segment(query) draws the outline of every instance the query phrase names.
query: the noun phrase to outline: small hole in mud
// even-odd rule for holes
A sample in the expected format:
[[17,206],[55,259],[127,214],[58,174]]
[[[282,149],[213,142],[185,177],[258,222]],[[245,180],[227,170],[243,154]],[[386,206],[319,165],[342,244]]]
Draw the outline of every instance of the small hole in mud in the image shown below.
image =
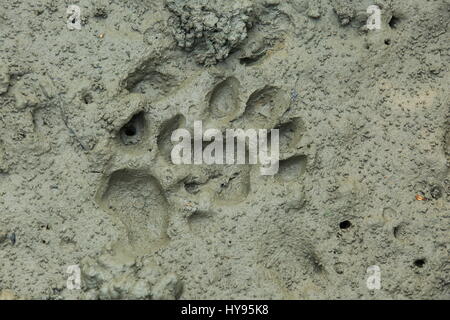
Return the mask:
[[186,182],[184,185],[185,190],[189,193],[191,194],[195,194],[199,192],[199,184],[198,184],[195,182]]
[[89,93],[85,93],[87,94],[84,94],[82,98],[84,103],[87,104],[89,104],[93,102],[93,98],[91,94]]
[[125,135],[129,136],[132,137],[130,136],[135,136],[137,132],[136,127],[132,126],[129,126],[124,129],[124,131]]
[[397,26],[400,21],[400,19],[398,17],[394,16],[393,15],[389,22],[389,26],[393,29],[397,28]]
[[393,234],[395,238],[397,238],[399,234],[400,228],[400,226],[397,226],[393,228]]
[[250,66],[257,63],[264,55],[265,54],[261,54],[256,56],[250,57],[244,57],[239,59],[240,64],[246,65]]
[[391,40],[389,39],[385,39],[384,41],[385,45],[390,45],[391,44]]
[[438,186],[432,186],[430,193],[431,193],[432,198],[437,200],[438,199],[442,197],[442,191],[440,187]]
[[339,225],[340,229],[344,229],[342,230],[350,228],[352,224],[351,223],[350,221],[346,220],[339,223]]
[[145,133],[146,128],[144,112],[140,112],[131,118],[131,120],[122,127],[120,131],[120,138],[122,142],[126,145],[133,145],[139,143],[142,139]]
[[425,259],[418,259],[414,261],[414,265],[417,267],[421,268],[425,265],[426,261]]

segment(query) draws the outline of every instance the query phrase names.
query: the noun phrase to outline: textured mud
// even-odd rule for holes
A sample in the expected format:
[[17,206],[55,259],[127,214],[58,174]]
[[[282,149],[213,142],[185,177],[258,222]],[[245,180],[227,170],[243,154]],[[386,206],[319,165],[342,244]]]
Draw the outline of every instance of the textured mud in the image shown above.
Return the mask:
[[[257,298],[280,299],[346,298],[403,299],[417,298],[450,299],[450,181],[449,36],[448,27],[450,4],[448,0],[373,1],[313,0],[208,1],[204,0],[127,1],[0,0],[0,299],[84,299],[143,298],[148,299]],[[261,176],[257,165],[172,165],[170,134],[177,128],[191,129],[197,119],[212,128],[278,128],[280,132],[280,170],[275,176]],[[367,8],[376,3],[382,10],[382,30],[366,30]],[[66,289],[68,265],[79,265],[82,272],[82,290]],[[66,9],[72,3],[81,8],[81,30],[68,30]],[[381,290],[368,290],[366,268],[375,265],[381,269]]]

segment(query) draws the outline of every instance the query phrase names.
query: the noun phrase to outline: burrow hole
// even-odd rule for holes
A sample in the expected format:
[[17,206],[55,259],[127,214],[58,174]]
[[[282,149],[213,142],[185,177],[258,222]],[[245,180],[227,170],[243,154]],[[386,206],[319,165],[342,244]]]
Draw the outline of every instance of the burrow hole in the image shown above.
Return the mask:
[[345,220],[339,223],[339,228],[343,230],[350,228],[352,225],[350,221],[349,220]]
[[132,124],[128,125],[128,126],[124,128],[124,132],[127,136],[131,137],[136,135],[137,131],[136,127]]
[[398,25],[400,21],[400,18],[395,16],[392,16],[392,18],[390,20],[388,24],[389,24],[390,28],[394,29],[397,28]]
[[89,93],[84,93],[82,97],[82,99],[85,104],[89,104],[93,102],[93,98],[92,94],[88,92]]
[[419,268],[421,268],[425,265],[426,261],[425,259],[418,259],[414,261],[414,265]]
[[120,138],[123,144],[127,145],[131,145],[136,144],[140,142],[145,132],[145,119],[144,112],[140,112],[132,117],[129,122],[124,125],[120,130]]

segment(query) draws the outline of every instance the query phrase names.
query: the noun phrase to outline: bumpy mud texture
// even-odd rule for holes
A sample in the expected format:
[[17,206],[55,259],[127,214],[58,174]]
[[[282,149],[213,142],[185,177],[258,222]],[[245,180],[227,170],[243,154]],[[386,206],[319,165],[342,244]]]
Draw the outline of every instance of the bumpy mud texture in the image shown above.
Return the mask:
[[[450,4],[449,0],[366,0],[152,1],[130,0],[36,0],[0,1],[0,298],[97,299],[131,298],[156,299],[251,298],[309,299],[318,298],[419,298],[450,299],[450,181],[449,36],[448,27]],[[204,126],[224,130],[230,128],[280,129],[280,169],[275,176],[260,176],[259,165],[174,165],[171,160],[171,132],[178,128],[192,129],[195,120],[202,120]],[[383,10],[381,30],[366,30],[367,6],[375,4]],[[81,290],[69,290],[66,285],[68,265],[81,266]],[[81,30],[68,30],[66,10],[69,3],[81,9]],[[377,265],[381,271],[381,290],[370,289],[366,285],[368,267]]]

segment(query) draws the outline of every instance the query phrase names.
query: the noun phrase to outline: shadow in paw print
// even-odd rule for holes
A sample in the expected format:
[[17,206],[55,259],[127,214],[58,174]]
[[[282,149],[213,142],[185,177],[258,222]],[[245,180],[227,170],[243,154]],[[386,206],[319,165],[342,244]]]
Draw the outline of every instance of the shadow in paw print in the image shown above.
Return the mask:
[[257,129],[268,128],[273,128],[276,122],[279,118],[288,108],[290,104],[289,95],[283,90],[276,87],[267,85],[267,86],[252,93],[247,101],[245,110],[242,116],[235,121],[237,126],[243,128],[253,128]]
[[154,177],[140,170],[133,170],[123,169],[115,172],[110,176],[103,189],[98,196],[100,205],[119,219],[125,225],[131,244],[139,246],[147,245],[151,242],[164,240],[168,237],[166,233],[168,222],[168,203],[159,183]]
[[158,147],[159,151],[166,162],[171,163],[171,153],[173,145],[171,141],[171,135],[176,129],[184,127],[186,123],[185,116],[179,114],[164,122],[161,126],[159,134],[157,138]]
[[237,115],[239,103],[239,92],[240,84],[238,80],[233,77],[229,77],[215,86],[213,90],[210,94],[209,101],[209,114],[212,119],[217,120],[221,120],[228,121],[232,119]]
[[247,197],[250,191],[250,170],[249,166],[235,166],[230,169],[228,174],[220,179],[220,183],[216,195],[216,203],[224,205],[238,203],[244,201]]
[[146,125],[144,112],[140,112],[132,117],[130,121],[123,126],[120,130],[119,135],[121,142],[126,145],[133,145],[137,144],[142,141],[145,135],[146,131]]
[[184,188],[188,194],[192,195],[192,199],[196,202],[201,202],[208,198],[210,201],[207,209],[199,210],[189,217],[188,221],[190,229],[194,234],[199,235],[210,233],[222,223],[222,219],[217,210],[221,208],[230,208],[241,203],[246,200],[250,191],[250,167],[246,165],[238,166],[228,165],[212,171],[204,177],[189,177],[184,182]]
[[286,182],[296,180],[303,175],[306,169],[307,157],[303,155],[298,155],[289,158],[285,160],[280,161],[279,166],[279,171],[278,176],[281,181]]
[[214,203],[218,205],[230,205],[240,203],[246,199],[250,191],[250,167],[247,165],[224,165],[211,170],[203,168],[201,176],[202,178],[190,176],[183,181],[185,191],[192,195],[200,195],[207,192],[213,195],[211,198]]
[[121,86],[130,92],[135,93],[140,93],[145,94],[148,98],[153,100],[167,95],[175,88],[179,81],[176,77],[158,71],[156,66],[158,58],[151,56],[145,58],[138,62],[134,68],[121,80]]
[[279,145],[281,153],[288,153],[295,150],[301,139],[305,130],[305,127],[303,122],[300,118],[296,117],[291,119],[287,122],[283,123],[274,128],[279,130]]

